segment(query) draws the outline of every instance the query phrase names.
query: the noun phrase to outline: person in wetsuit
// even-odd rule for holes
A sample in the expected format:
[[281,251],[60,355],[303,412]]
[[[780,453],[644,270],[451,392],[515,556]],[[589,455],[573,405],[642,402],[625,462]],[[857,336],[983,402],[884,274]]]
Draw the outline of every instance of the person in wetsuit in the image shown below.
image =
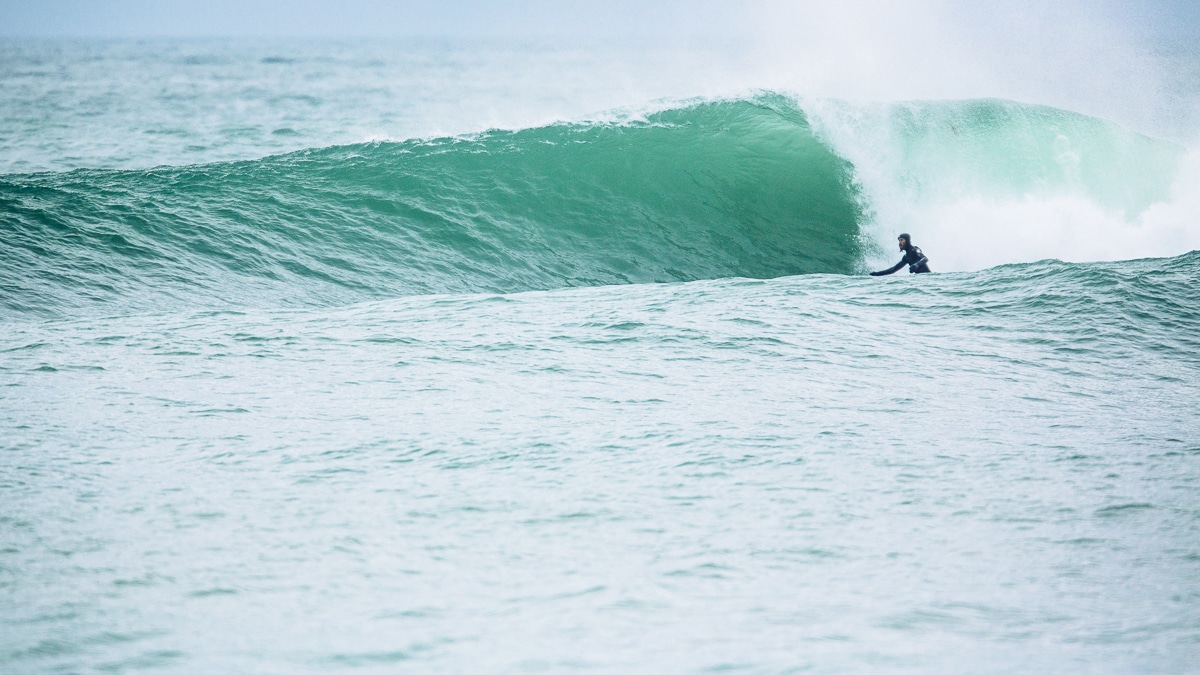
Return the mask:
[[905,254],[896,265],[886,270],[869,272],[871,276],[891,275],[907,264],[911,273],[927,273],[931,271],[928,266],[928,260],[919,247],[913,245],[909,234],[903,233],[898,236],[899,250]]

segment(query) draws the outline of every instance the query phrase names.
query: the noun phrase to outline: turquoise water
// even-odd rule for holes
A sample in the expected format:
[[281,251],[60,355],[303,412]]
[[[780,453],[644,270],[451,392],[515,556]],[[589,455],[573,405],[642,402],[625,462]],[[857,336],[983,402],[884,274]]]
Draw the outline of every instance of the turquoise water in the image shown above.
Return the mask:
[[[1200,271],[1185,147],[1070,111],[1000,100],[852,104],[771,91],[714,95],[677,76],[704,54],[646,52],[665,67],[638,79],[636,65],[560,48],[426,44],[393,49],[316,44],[291,49],[208,42],[183,44],[11,43],[2,50],[0,157],[0,662],[5,672],[635,671],[1189,672],[1200,657]],[[1098,239],[1139,237],[1163,256],[1110,255],[1098,262],[1022,259],[1016,244],[992,251],[1004,264],[974,268],[949,232],[902,219],[977,203],[1035,214],[1039,229],[1099,213],[1086,223]],[[893,261],[891,236],[910,228],[939,274],[869,278],[862,272]],[[1088,243],[1062,239],[1055,258],[1077,259]],[[540,63],[542,78],[508,65]]]

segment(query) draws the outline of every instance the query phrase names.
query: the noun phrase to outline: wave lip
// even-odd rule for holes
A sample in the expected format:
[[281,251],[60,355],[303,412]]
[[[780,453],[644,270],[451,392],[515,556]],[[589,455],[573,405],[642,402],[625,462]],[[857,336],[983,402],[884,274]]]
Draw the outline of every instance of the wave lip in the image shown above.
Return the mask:
[[1193,225],[1200,163],[1181,146],[1124,129],[1113,122],[1056,108],[995,99],[854,104],[842,101],[811,101],[804,104],[819,135],[854,165],[856,178],[870,201],[871,221],[863,226],[880,240],[891,242],[896,233],[910,231],[941,271],[985,268],[1000,264],[1053,257],[1079,261],[1175,256],[1200,247],[1200,235]]
[[804,113],[786,97],[768,94],[747,100],[698,102],[650,114],[640,121],[556,125],[517,131],[494,131],[472,136],[315,149],[252,161],[136,171],[81,171],[0,177],[0,223],[12,236],[11,254],[3,260],[2,301],[10,310],[56,315],[94,306],[139,309],[236,304],[283,306],[338,303],[391,295],[474,292],[511,292],[572,286],[679,281],[738,276],[764,278],[809,272],[849,273],[859,264],[861,208],[849,165],[815,137]]

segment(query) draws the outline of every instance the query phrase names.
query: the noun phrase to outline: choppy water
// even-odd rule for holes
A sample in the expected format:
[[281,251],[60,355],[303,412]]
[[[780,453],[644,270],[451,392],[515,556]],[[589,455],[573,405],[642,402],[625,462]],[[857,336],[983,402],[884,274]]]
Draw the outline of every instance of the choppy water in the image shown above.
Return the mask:
[[[645,111],[479,133],[464,112],[451,136],[366,144],[338,135],[358,122],[377,123],[402,89],[387,74],[428,88],[448,71],[427,63],[404,70],[374,52],[311,47],[308,60],[202,42],[180,63],[128,42],[95,46],[6,45],[5,90],[36,70],[44,82],[4,101],[0,231],[0,671],[41,672],[151,669],[176,672],[629,671],[1189,672],[1200,659],[1200,267],[1186,184],[1188,149],[1067,111],[1002,101],[850,105],[770,93],[651,104]],[[1020,262],[977,270],[875,279],[857,273],[888,260],[896,214],[931,207],[931,192],[999,208],[1021,203],[1049,221],[1093,213],[1100,237],[1156,236],[1167,257],[1092,263]],[[299,136],[183,130],[192,150],[136,136],[180,114],[129,73],[160,73],[185,90],[222,78],[264,100],[311,85],[269,83],[272,68],[330,69],[325,83],[377,79],[382,90],[359,106],[327,87]],[[79,70],[139,100],[48,105],[45,85]],[[76,159],[61,150],[71,125],[92,125],[94,109],[128,156],[82,138]],[[918,239],[941,271],[969,259],[950,236]],[[599,101],[661,87],[615,78],[593,92]],[[47,109],[61,122],[15,134],[21,114]],[[416,128],[448,109],[423,100],[403,122]],[[244,113],[262,131],[277,124],[268,109],[284,100]],[[514,118],[551,105],[549,95],[507,109]],[[504,100],[505,70],[481,77]],[[90,63],[126,63],[108,79]],[[463,56],[424,46],[437,64]]]

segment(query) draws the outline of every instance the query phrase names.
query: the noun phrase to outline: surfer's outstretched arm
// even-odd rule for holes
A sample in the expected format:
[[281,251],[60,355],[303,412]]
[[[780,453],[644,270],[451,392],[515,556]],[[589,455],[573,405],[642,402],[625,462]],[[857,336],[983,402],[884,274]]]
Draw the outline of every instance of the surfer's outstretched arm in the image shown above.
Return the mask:
[[900,269],[906,264],[903,258],[896,265],[890,268],[885,270],[869,272],[871,276],[876,276],[889,275],[894,273]]

